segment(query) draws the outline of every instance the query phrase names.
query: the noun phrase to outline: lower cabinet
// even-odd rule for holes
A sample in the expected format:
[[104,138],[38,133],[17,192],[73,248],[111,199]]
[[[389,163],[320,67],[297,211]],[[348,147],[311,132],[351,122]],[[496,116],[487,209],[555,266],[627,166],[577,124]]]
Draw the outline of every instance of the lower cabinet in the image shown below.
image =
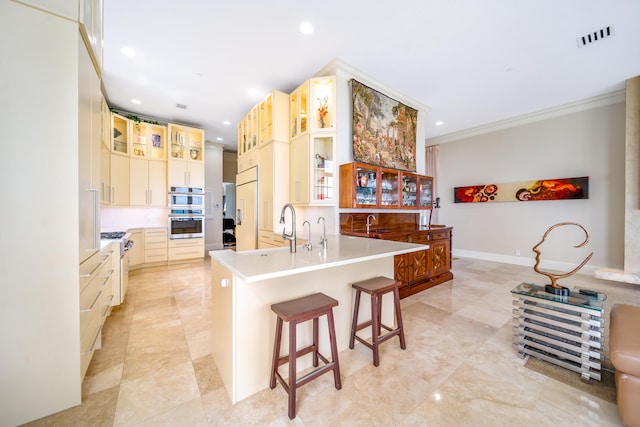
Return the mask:
[[79,291],[80,307],[80,356],[81,364],[80,368],[81,380],[85,375],[95,351],[101,348],[101,332],[105,321],[111,310],[111,304],[113,297],[113,283],[114,273],[113,262],[116,250],[120,250],[117,243],[112,243],[85,261],[80,266],[80,287]]
[[169,261],[174,261],[198,258],[204,258],[204,238],[193,238],[191,239],[179,239],[169,240],[168,249],[168,255]]
[[145,235],[144,240],[145,244],[144,249],[144,263],[164,262],[168,260],[168,243],[167,239],[168,233],[167,228],[150,228],[145,230]]
[[133,240],[133,245],[129,251],[129,263],[130,269],[135,269],[141,267],[145,260],[145,234],[144,229],[130,229],[126,231],[131,234],[129,240]]
[[[400,297],[403,298],[452,279],[451,266],[451,228],[434,230],[412,233],[402,240],[412,243],[429,245],[429,249],[401,255],[394,256],[394,279],[402,282],[399,288]],[[391,240],[400,240],[396,237]]]

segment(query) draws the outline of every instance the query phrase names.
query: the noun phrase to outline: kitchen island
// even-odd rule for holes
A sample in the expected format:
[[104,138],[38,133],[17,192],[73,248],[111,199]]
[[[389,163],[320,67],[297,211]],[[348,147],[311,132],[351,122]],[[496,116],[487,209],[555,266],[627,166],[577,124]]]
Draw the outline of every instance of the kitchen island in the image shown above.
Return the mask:
[[[354,296],[351,283],[377,276],[394,277],[394,256],[424,250],[424,245],[348,236],[327,236],[328,244],[325,251],[318,243],[311,252],[299,245],[296,253],[290,253],[289,248],[281,248],[239,252],[229,250],[211,251],[212,321],[212,354],[232,402],[235,403],[259,391],[268,387],[275,331],[276,317],[270,308],[271,304],[307,295],[316,292],[321,292],[339,301],[334,314],[338,351],[348,348]],[[326,353],[330,350],[325,318],[320,320],[320,351]],[[393,300],[385,297],[383,301],[383,321],[393,325]],[[302,345],[311,341],[311,324],[301,324],[298,329],[298,342]],[[311,366],[311,356],[307,355],[299,359],[297,366],[300,371]],[[287,340],[283,340],[282,354],[288,354]],[[361,310],[363,319],[369,317],[365,310]],[[284,334],[288,333],[285,323]]]

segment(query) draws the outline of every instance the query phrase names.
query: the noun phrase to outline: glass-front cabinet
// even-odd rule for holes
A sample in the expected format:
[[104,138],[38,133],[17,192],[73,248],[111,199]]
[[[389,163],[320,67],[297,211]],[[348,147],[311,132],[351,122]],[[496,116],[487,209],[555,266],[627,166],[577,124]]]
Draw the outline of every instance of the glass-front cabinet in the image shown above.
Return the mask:
[[257,112],[258,116],[258,142],[260,146],[275,140],[284,142],[289,140],[288,136],[289,104],[289,95],[278,91],[272,91],[265,99],[258,104]]
[[334,164],[335,152],[334,133],[324,135],[304,135],[292,140],[290,146],[290,199],[293,204],[314,205],[328,205],[335,204],[335,181],[334,177],[335,169]]
[[402,207],[409,209],[415,209],[418,205],[418,185],[419,180],[418,175],[412,173],[406,172],[402,172],[402,188],[401,186],[402,194]]
[[290,118],[289,122],[290,130],[290,136],[292,139],[308,132],[314,133],[319,132],[334,132],[336,128],[335,124],[336,103],[336,80],[334,76],[312,78],[306,81],[290,94]]
[[170,158],[176,160],[182,160],[202,162],[203,158],[204,130],[174,124],[170,124],[169,128],[171,144],[171,154]]
[[310,111],[310,131],[313,132],[335,131],[335,108],[336,90],[335,77],[332,76],[328,77],[310,78],[309,87],[311,92],[310,101],[311,106]]
[[339,204],[341,208],[375,208],[378,204],[378,185],[380,181],[379,176],[379,168],[368,164],[354,162],[352,163],[344,164],[340,166],[340,183]]
[[380,198],[379,203],[380,207],[391,208],[396,208],[400,206],[400,172],[397,170],[384,168],[380,168]]
[[420,176],[419,182],[418,193],[419,207],[422,209],[432,209],[433,201],[433,195],[432,191],[433,189],[433,179],[430,177]]
[[256,104],[240,121],[238,124],[238,156],[241,156],[250,151],[258,146],[259,128],[259,104]]
[[309,81],[307,80],[297,88],[296,88],[294,92],[290,94],[290,118],[289,122],[290,130],[290,138],[292,139],[306,133],[308,129],[307,124],[308,99]]
[[112,134],[111,152],[125,155],[129,155],[129,135],[130,133],[129,120],[126,118],[117,114],[113,113],[111,118],[112,122],[111,124]]
[[340,165],[340,185],[339,208],[361,208],[408,209],[432,209],[432,178],[409,172],[362,163],[353,162]]
[[131,123],[132,135],[131,144],[132,148],[131,152],[131,156],[137,158],[142,158],[158,160],[166,160],[166,135],[167,131],[165,126],[158,125],[141,122],[135,123]]

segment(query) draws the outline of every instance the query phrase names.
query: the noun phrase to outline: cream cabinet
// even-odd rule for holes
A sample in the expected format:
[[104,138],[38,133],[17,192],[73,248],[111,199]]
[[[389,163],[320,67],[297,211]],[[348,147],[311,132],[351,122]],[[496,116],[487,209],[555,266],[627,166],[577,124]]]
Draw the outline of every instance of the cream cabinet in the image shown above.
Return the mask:
[[130,206],[142,206],[167,207],[167,179],[166,162],[134,158],[130,158]]
[[134,241],[133,245],[129,251],[129,265],[131,269],[138,268],[144,263],[145,253],[145,236],[144,229],[130,229],[126,231],[131,234],[129,240]]
[[336,81],[335,76],[322,77],[312,78],[306,81],[290,94],[290,119],[289,123],[290,129],[290,138],[295,138],[310,132],[335,132],[336,128]]
[[102,292],[101,311],[101,324],[103,325],[111,311],[114,298],[114,282],[119,281],[119,275],[116,277],[116,270],[114,267],[114,259],[119,259],[119,243],[110,243],[107,247],[102,250],[100,254],[102,263],[101,272],[101,288]]
[[128,119],[116,113],[112,113],[111,118],[111,152],[129,156],[130,146],[129,148],[130,135],[130,127]]
[[[79,16],[82,30],[83,29],[91,50],[93,56],[98,68],[102,69],[103,57],[103,53],[102,49],[103,45],[103,0],[80,0],[80,12]],[[73,4],[74,2],[69,2]]]
[[245,155],[237,157],[237,174],[258,165],[259,161],[259,150],[253,150]]
[[110,153],[111,135],[111,114],[108,106],[103,96],[101,103],[101,131],[100,138],[101,142],[100,159],[100,201],[101,205],[111,205],[111,181],[110,177],[111,171]]
[[260,158],[258,170],[258,226],[259,230],[273,231],[276,224],[278,223],[281,210],[284,205],[289,202],[289,167],[289,143],[277,141],[273,141],[260,147]]
[[129,206],[130,184],[129,185],[130,161],[129,157],[116,154],[111,154],[110,161],[110,193],[111,205],[118,206]]
[[168,128],[170,143],[170,152],[168,164],[168,186],[184,186],[204,188],[204,143],[205,139],[204,130],[176,124],[169,124]]
[[80,353],[81,369],[80,367],[81,378],[83,378],[94,353],[101,345],[100,336],[102,320],[102,303],[103,299],[102,295],[103,291],[102,286],[102,273],[103,261],[100,253],[96,253],[81,264],[80,265],[80,286],[79,290],[80,310]]
[[258,109],[258,105],[256,105],[242,118],[238,124],[238,157],[242,156],[258,147],[258,131],[259,123],[258,125],[259,118]]
[[144,230],[145,237],[144,240],[144,260],[145,264],[159,262],[166,262],[168,259],[168,228],[149,228]]
[[309,134],[300,136],[292,140],[290,146],[290,197],[291,203],[301,205],[336,205],[335,172],[335,134],[330,133],[324,134],[313,134]]
[[167,168],[168,172],[168,186],[183,186],[200,188],[204,188],[205,184],[204,173],[204,162],[188,162],[177,160],[169,159]]
[[166,160],[167,144],[166,138],[167,130],[166,126],[159,125],[142,122],[133,122],[131,125],[131,154],[132,158],[140,158],[158,160]]
[[273,91],[263,99],[258,105],[258,142],[260,146],[275,140],[280,141],[288,141],[289,102],[289,95],[278,91]]
[[168,255],[169,261],[174,261],[198,258],[204,258],[204,238],[193,238],[191,239],[179,239],[169,240],[168,247]]

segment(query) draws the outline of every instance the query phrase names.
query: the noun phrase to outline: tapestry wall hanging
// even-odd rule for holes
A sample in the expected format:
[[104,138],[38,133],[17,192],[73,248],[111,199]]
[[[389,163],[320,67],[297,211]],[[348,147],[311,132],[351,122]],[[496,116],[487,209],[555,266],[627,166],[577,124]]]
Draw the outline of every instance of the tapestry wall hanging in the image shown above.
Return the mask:
[[386,167],[416,172],[416,141],[417,111],[355,80],[351,80],[351,84],[353,107],[353,155],[355,161]]
[[552,179],[498,184],[493,184],[459,187],[454,187],[454,203],[495,202],[524,201],[554,200],[577,199],[588,199],[589,177],[577,177],[573,178]]

